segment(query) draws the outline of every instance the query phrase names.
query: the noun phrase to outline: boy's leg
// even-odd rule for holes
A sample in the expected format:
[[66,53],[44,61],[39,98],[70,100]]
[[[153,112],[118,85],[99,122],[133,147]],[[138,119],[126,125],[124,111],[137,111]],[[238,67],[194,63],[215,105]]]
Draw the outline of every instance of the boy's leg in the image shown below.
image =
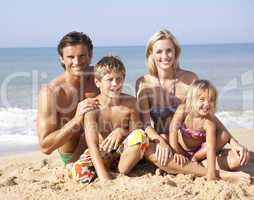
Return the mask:
[[139,161],[142,157],[141,153],[140,146],[139,144],[135,145],[134,145],[130,147],[129,147],[121,154],[120,159],[118,166],[118,169],[121,174],[128,174],[131,170]]
[[138,163],[138,161],[142,159],[145,152],[148,147],[149,143],[148,139],[144,131],[140,129],[139,129],[132,131],[129,135],[124,141],[122,145],[123,145],[123,152],[121,153],[120,160],[118,165],[118,169],[120,173],[125,174],[129,173],[132,168]]

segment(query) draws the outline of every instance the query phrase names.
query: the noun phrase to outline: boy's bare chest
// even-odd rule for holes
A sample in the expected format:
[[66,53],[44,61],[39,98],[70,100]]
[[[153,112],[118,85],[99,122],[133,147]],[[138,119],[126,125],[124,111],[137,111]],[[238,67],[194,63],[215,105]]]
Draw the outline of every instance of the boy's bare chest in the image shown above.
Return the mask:
[[128,129],[129,125],[130,115],[130,110],[127,108],[123,106],[117,106],[119,107],[114,107],[110,109],[102,109],[99,114],[98,119],[99,129],[101,133],[108,133],[112,132],[115,128],[123,128]]

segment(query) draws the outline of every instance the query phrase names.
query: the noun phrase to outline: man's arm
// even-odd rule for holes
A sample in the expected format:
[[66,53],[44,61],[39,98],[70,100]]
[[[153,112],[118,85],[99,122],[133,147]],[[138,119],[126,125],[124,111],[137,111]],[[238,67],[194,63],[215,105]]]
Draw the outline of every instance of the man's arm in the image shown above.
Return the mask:
[[61,146],[71,139],[75,134],[80,133],[81,124],[80,121],[82,119],[80,116],[76,116],[61,128],[59,128],[60,119],[59,118],[58,113],[56,109],[58,104],[56,104],[57,100],[54,94],[50,88],[42,88],[42,89],[39,95],[38,104],[37,127],[39,142],[41,149],[43,153],[48,154],[52,153],[53,151]]
[[88,113],[87,113],[84,118],[85,132],[86,139],[89,150],[90,156],[91,154],[92,161],[98,175],[99,179],[106,179],[106,180],[110,179],[110,176],[106,169],[99,151],[99,143],[97,118],[96,115],[98,111],[92,111]]

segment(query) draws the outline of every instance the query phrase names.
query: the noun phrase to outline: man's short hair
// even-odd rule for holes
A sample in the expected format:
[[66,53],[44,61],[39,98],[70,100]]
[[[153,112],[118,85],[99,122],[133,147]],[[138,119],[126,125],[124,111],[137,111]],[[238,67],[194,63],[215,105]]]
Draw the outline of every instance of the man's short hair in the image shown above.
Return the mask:
[[62,58],[63,54],[63,48],[68,46],[72,46],[80,44],[84,44],[87,48],[88,50],[89,56],[91,59],[93,52],[93,45],[91,39],[85,34],[81,32],[78,32],[74,31],[65,35],[60,41],[57,48],[58,49],[58,53]]
[[122,73],[122,74],[125,79],[125,76],[126,72],[125,67],[123,63],[120,59],[119,57],[113,56],[105,56],[97,63],[95,67],[94,74],[96,79],[100,80],[107,74],[112,72],[113,71],[117,73]]

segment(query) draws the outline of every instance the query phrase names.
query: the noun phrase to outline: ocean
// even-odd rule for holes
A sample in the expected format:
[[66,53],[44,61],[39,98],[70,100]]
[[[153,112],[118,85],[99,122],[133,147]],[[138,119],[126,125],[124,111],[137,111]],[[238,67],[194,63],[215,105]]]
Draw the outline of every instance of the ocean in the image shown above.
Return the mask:
[[[56,48],[0,48],[0,84],[1,88],[0,107],[0,155],[13,150],[20,151],[27,149],[33,149],[37,147],[36,120],[37,95],[41,86],[47,83],[63,71],[59,62]],[[183,45],[180,60],[181,67],[187,70],[194,71],[201,79],[209,79],[217,88],[219,92],[218,108],[217,115],[226,126],[228,128],[254,128],[254,44],[222,44],[214,45]],[[145,46],[124,46],[120,47],[95,47],[92,63],[94,64],[102,57],[106,55],[115,55],[120,57],[125,64],[127,73],[124,90],[128,94],[135,95],[135,83],[136,79],[147,72],[145,61]]]

